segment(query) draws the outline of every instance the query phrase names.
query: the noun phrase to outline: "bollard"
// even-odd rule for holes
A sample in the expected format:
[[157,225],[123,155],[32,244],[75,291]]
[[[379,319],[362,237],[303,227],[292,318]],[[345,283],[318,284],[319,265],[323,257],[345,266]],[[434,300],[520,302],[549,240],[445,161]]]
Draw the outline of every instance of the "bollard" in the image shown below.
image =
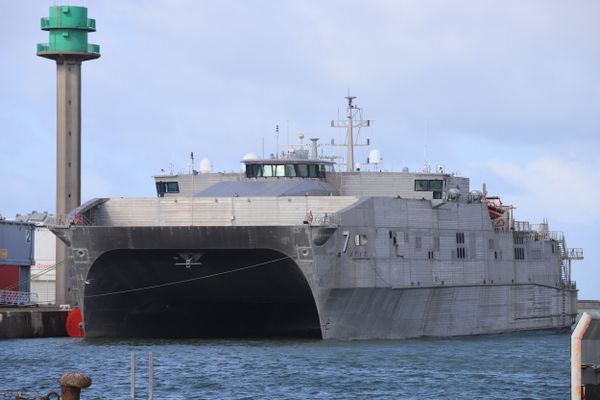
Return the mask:
[[81,389],[89,387],[92,383],[91,377],[86,374],[78,372],[65,372],[59,379],[59,383],[61,387],[62,393],[61,400],[80,400],[80,393]]

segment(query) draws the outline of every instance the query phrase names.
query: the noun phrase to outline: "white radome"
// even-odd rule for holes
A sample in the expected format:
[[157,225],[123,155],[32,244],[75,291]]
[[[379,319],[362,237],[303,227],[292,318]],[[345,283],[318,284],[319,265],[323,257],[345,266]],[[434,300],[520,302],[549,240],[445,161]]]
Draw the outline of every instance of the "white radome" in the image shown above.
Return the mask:
[[200,173],[206,174],[204,173],[210,173],[212,170],[212,163],[209,159],[205,158],[204,158],[200,161],[200,165],[199,167]]
[[257,160],[260,158],[254,153],[248,153],[243,157],[243,161],[252,160]]
[[379,150],[378,149],[374,149],[369,152],[369,163],[372,164],[379,164],[381,161],[381,154]]

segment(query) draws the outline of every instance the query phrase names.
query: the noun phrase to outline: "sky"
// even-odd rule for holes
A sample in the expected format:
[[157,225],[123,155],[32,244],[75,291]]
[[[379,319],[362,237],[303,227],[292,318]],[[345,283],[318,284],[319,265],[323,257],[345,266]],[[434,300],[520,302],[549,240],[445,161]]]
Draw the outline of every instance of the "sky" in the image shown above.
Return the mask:
[[[280,142],[295,141],[298,134],[343,142],[343,131],[330,129],[330,121],[345,109],[345,96],[350,92],[374,126],[360,133],[382,152],[382,169],[398,171],[405,167],[418,171],[426,161],[471,178],[471,188],[480,188],[485,181],[490,193],[500,195],[505,203],[516,205],[516,219],[538,223],[547,217],[551,230],[565,231],[568,247],[584,247],[585,260],[573,263],[573,279],[577,281],[580,299],[600,299],[600,207],[594,203],[600,200],[600,29],[600,1],[581,1],[420,1],[416,0],[340,1],[140,1],[80,1],[73,4],[89,7],[89,17],[96,19],[97,32],[89,34],[90,43],[100,43],[102,58],[83,63],[82,97],[82,202],[94,197],[154,197],[153,177],[163,169],[187,170],[191,151],[197,159],[210,158],[216,171],[240,171],[240,159],[249,152],[269,154],[275,151],[275,124],[281,127]],[[56,1],[1,2],[5,16],[0,27],[0,181],[0,214],[9,219],[22,212],[55,210],[56,83],[54,62],[35,56],[36,44],[49,41],[38,22]],[[358,152],[356,161],[364,161],[367,154]]]

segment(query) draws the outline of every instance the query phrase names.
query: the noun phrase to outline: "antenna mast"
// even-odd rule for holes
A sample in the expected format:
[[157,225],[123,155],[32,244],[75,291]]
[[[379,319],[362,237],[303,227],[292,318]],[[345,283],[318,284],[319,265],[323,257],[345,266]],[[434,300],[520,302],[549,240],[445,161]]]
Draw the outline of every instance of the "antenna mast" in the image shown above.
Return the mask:
[[346,166],[346,171],[350,172],[354,171],[354,146],[368,146],[370,143],[362,144],[354,143],[354,137],[353,133],[354,128],[370,127],[372,121],[359,119],[354,121],[355,112],[360,111],[359,107],[353,104],[353,100],[357,97],[348,95],[346,98],[348,102],[347,113],[347,120],[345,121],[339,119],[331,122],[331,127],[340,128],[347,128],[347,140],[345,145],[347,149]]

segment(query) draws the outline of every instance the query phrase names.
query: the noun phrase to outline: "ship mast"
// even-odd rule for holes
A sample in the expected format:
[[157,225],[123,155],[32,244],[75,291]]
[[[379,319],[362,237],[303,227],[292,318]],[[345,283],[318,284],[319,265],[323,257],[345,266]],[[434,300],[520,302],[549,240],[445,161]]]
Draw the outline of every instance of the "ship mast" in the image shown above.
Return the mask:
[[338,120],[331,122],[331,127],[340,128],[347,128],[347,134],[345,147],[347,148],[346,165],[346,171],[351,172],[355,170],[354,161],[354,146],[369,146],[369,140],[364,144],[354,143],[354,128],[370,127],[372,121],[368,120],[362,120],[362,117],[357,120],[354,120],[355,111],[360,112],[360,108],[353,104],[353,100],[357,97],[348,95],[346,98],[348,102],[347,113],[347,121]]
[[346,98],[348,101],[347,117],[348,121],[347,126],[348,126],[347,137],[347,171],[350,172],[354,170],[354,156],[353,123],[353,107],[352,102],[355,96],[347,96]]

